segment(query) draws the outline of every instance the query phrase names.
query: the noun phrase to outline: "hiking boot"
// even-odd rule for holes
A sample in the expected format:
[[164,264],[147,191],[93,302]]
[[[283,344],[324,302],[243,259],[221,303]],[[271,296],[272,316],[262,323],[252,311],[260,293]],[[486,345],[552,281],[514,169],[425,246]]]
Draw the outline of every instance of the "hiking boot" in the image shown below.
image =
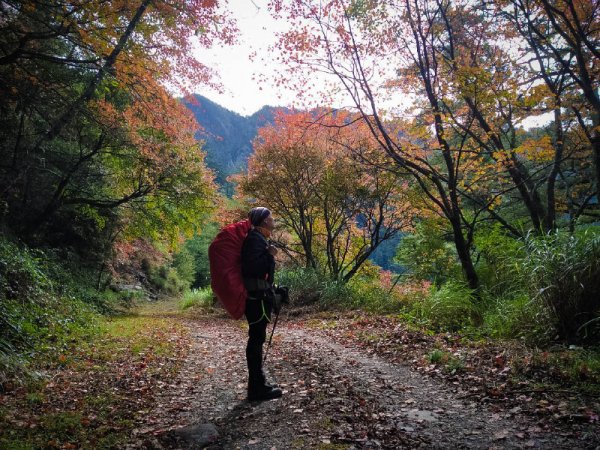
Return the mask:
[[248,401],[262,401],[274,399],[282,397],[282,389],[276,388],[266,385],[257,388],[253,388],[248,390]]

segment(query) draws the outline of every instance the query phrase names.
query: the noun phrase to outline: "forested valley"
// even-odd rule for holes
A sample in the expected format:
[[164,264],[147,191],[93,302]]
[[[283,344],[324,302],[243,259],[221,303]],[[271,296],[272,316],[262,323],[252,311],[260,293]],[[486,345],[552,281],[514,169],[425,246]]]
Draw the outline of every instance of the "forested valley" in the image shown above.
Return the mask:
[[[3,0],[0,11],[0,449],[75,448],[599,448],[600,395],[600,5],[597,1],[501,0],[279,0],[255,3],[287,26],[269,52],[280,69],[269,82],[291,91],[311,107],[265,107],[248,117],[233,113],[202,96],[203,90],[221,86],[215,71],[195,56],[195,49],[234,45],[239,37],[234,1],[124,0]],[[284,390],[283,399],[258,405],[245,401],[245,321],[230,320],[211,290],[208,247],[222,227],[245,219],[254,206],[269,207],[278,225],[270,239],[278,249],[276,282],[289,288],[290,298],[269,348],[268,372]]]

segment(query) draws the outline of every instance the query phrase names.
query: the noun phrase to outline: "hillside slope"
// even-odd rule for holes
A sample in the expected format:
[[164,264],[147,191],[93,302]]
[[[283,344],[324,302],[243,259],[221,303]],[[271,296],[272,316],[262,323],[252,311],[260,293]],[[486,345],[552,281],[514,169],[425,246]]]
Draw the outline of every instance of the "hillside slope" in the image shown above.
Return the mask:
[[246,167],[247,160],[252,151],[252,142],[256,135],[259,128],[272,122],[275,114],[280,108],[265,106],[250,116],[244,116],[223,107],[201,95],[195,95],[195,101],[183,102],[194,114],[203,131],[198,133],[198,139],[205,141],[205,149],[207,153],[207,163],[210,168],[216,171],[217,181],[226,191],[229,187],[226,179],[229,175],[239,172]]

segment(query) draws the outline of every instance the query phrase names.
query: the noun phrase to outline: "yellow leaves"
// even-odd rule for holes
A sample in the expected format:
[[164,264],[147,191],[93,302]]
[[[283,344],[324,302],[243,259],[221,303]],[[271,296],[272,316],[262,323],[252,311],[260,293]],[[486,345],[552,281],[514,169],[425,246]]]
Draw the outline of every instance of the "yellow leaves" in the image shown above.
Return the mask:
[[501,205],[503,202],[503,197],[498,195],[499,196],[495,196],[489,203],[490,207],[490,209],[498,209]]
[[523,156],[532,161],[539,162],[549,161],[552,160],[555,154],[555,149],[551,137],[546,135],[538,139],[526,139],[519,147],[515,149],[515,152]]
[[523,106],[531,108],[539,107],[542,102],[547,102],[549,98],[553,95],[546,84],[539,84],[531,88],[523,100]]
[[460,92],[463,96],[472,98],[480,96],[484,92],[488,92],[488,87],[491,81],[491,73],[483,67],[475,66],[471,66],[463,65],[454,70],[454,77]]

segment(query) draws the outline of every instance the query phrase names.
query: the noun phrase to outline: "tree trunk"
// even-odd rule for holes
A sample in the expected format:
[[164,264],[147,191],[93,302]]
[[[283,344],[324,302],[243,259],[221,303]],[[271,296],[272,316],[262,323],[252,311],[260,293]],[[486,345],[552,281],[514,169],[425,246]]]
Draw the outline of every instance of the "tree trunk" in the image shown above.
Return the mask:
[[476,291],[479,287],[479,282],[477,274],[475,270],[470,251],[462,231],[460,218],[456,217],[449,217],[453,231],[453,239],[460,263],[465,277],[470,288]]
[[594,113],[592,117],[593,119],[593,126],[591,138],[591,142],[593,154],[593,158],[595,166],[596,184],[596,191],[600,191],[600,114]]
[[556,179],[558,175],[563,154],[564,144],[564,139],[562,123],[562,117],[560,104],[560,100],[558,99],[555,107],[554,114],[556,139],[555,144],[555,155],[552,169],[547,179],[547,206],[544,221],[545,228],[547,232],[555,229],[556,225],[556,210],[555,189]]

